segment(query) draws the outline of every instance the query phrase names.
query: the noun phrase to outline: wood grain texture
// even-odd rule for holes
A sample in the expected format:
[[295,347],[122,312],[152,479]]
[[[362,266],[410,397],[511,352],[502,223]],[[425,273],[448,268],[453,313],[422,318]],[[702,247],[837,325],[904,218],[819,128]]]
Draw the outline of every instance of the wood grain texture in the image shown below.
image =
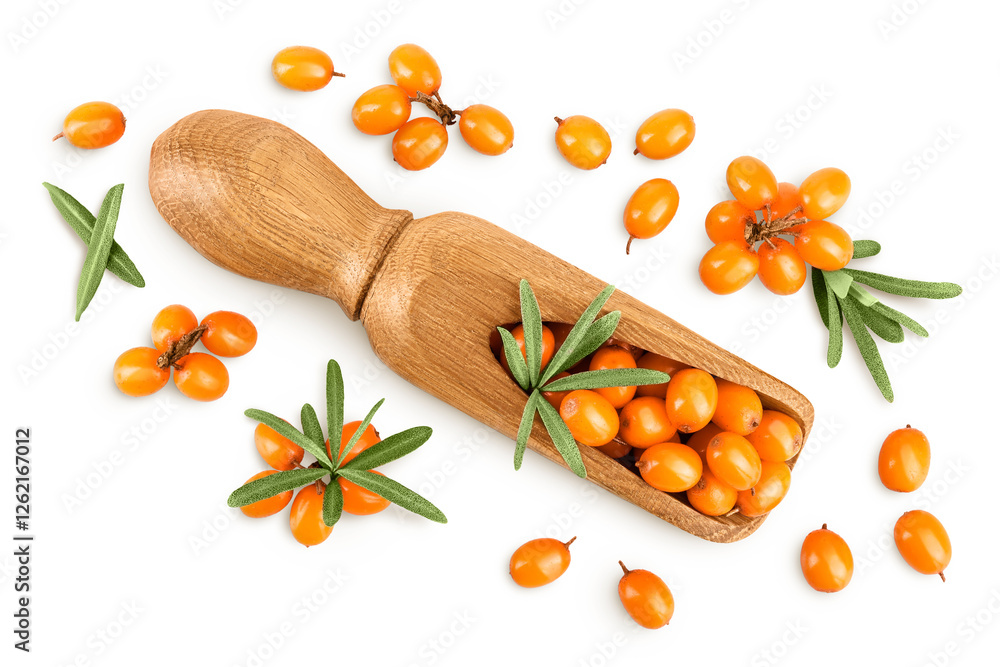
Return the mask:
[[[163,133],[153,146],[149,178],[151,194],[162,216],[196,249],[217,264],[247,277],[328,296],[338,302],[349,316],[362,319],[376,354],[394,373],[513,439],[527,397],[493,357],[488,336],[497,326],[520,320],[518,281],[529,279],[545,320],[572,323],[605,285],[602,281],[491,223],[465,214],[449,212],[414,220],[407,212],[383,210],[308,141],[278,123],[233,112],[205,111],[186,117]],[[626,294],[615,292],[603,311],[620,310],[623,316],[615,336],[649,351],[681,361],[757,390],[766,408],[781,410],[796,418],[807,438],[814,419],[813,407],[802,394]],[[692,534],[716,542],[733,542],[752,533],[766,517],[705,517],[675,496],[651,488],[634,472],[593,448],[580,446],[590,481]],[[528,446],[559,465],[565,466],[537,416]]]

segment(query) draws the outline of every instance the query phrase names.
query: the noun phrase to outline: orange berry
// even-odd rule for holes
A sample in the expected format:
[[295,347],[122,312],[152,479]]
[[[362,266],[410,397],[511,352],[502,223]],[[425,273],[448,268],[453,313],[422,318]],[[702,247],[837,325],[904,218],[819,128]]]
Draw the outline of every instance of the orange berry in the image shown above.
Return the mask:
[[611,150],[611,139],[606,130],[594,119],[579,114],[565,119],[556,118],[557,126],[555,134],[555,140],[558,150],[571,165],[584,170],[591,170],[601,166],[606,162]]
[[793,244],[783,239],[775,237],[766,241],[759,246],[757,253],[759,261],[758,276],[764,286],[770,291],[779,295],[789,295],[795,293],[804,285],[807,275],[807,271],[805,263]]
[[393,137],[392,150],[395,161],[407,170],[416,171],[426,169],[438,161],[444,153],[448,144],[448,134],[446,128],[437,120],[426,117],[418,117],[410,120],[403,124]]
[[509,150],[513,144],[514,134],[512,123],[502,112],[490,106],[483,104],[473,104],[460,113],[459,127],[460,133],[468,145],[478,152],[485,155],[494,156],[502,154]]
[[720,481],[711,471],[706,469],[695,486],[686,491],[687,498],[692,507],[701,513],[708,516],[722,516],[731,511],[737,502],[738,492],[730,486]]
[[209,351],[219,356],[226,357],[238,357],[246,354],[255,346],[257,339],[257,330],[250,319],[238,313],[227,311],[216,311],[206,316],[201,323],[206,329],[200,340]]
[[53,141],[64,136],[74,147],[85,149],[94,149],[106,147],[116,142],[122,137],[125,130],[126,119],[120,109],[114,105],[106,102],[89,102],[76,107],[68,113],[64,120],[62,132],[53,137]]
[[388,62],[390,73],[395,83],[406,91],[410,97],[416,97],[417,91],[431,96],[441,87],[442,77],[439,65],[426,49],[414,44],[404,44],[395,48],[388,57]]
[[644,451],[636,465],[643,479],[651,486],[659,490],[672,493],[685,491],[693,487],[703,475],[703,462],[694,450],[683,444],[671,442],[664,442],[650,446]]
[[198,320],[194,313],[185,306],[176,304],[165,307],[157,313],[152,322],[151,334],[154,347],[161,353],[166,351],[172,343],[190,332],[198,326]]
[[[273,515],[284,509],[292,499],[293,494],[291,490],[287,490],[278,494],[241,507],[241,511],[247,516],[253,518],[261,518]],[[266,470],[255,475],[248,479],[247,483],[275,474],[277,470]]]
[[664,400],[653,396],[634,398],[621,409],[620,418],[620,436],[628,445],[641,448],[646,448],[656,444],[668,441],[677,431],[668,419]]
[[639,625],[648,629],[657,629],[669,624],[674,612],[674,600],[670,590],[660,577],[646,570],[630,570],[620,561],[618,562],[624,573],[619,583],[618,590],[621,601],[629,616]]
[[[545,399],[558,411],[561,405],[562,401],[571,391],[567,390],[565,391],[543,391],[542,394]],[[557,380],[570,376],[571,374],[567,372],[562,372],[555,375],[551,380]]]
[[688,113],[679,109],[666,109],[654,113],[641,124],[636,135],[636,145],[635,154],[641,154],[650,159],[664,159],[672,157],[684,151],[693,141],[695,134],[695,125],[693,117]]
[[741,156],[731,162],[726,171],[727,184],[736,200],[751,210],[760,210],[775,200],[778,193],[778,185],[774,175],[764,162],[756,158],[748,156]]
[[706,232],[711,241],[716,244],[731,241],[746,244],[745,237],[746,222],[756,222],[756,217],[753,211],[735,200],[725,200],[712,207],[706,216],[705,225]]
[[661,178],[656,178],[647,181],[638,187],[627,202],[624,213],[624,226],[630,237],[625,251],[628,255],[632,240],[652,238],[662,232],[675,216],[679,201],[678,191],[671,181]]
[[804,261],[814,267],[826,271],[834,271],[845,267],[853,257],[854,247],[850,235],[842,228],[835,224],[822,220],[812,220],[796,227],[795,248]]
[[409,120],[411,112],[411,102],[408,94],[404,89],[396,85],[384,84],[372,88],[362,94],[355,103],[352,110],[352,120],[356,128],[363,133],[370,135],[386,135],[397,131],[405,123]]
[[[343,511],[355,515],[370,515],[378,513],[384,510],[390,505],[390,501],[375,493],[341,477],[337,477],[337,481],[341,489],[344,498]],[[371,471],[378,475],[382,475],[382,473],[375,471]]]
[[329,55],[317,48],[304,46],[292,46],[281,50],[273,57],[271,69],[275,80],[283,86],[296,91],[309,92],[321,89],[329,83],[333,76],[344,76],[335,72],[333,63]]
[[325,493],[325,485],[321,483],[310,483],[300,489],[292,504],[289,521],[292,534],[297,541],[307,547],[314,546],[326,540],[334,528],[325,524],[323,520],[323,501]]
[[714,246],[706,253],[699,265],[699,274],[703,283],[713,293],[722,295],[734,293],[748,284],[757,273],[759,266],[759,257],[745,242],[733,241],[725,241]]
[[300,464],[304,455],[304,449],[266,425],[260,422],[255,429],[254,438],[256,449],[266,463],[276,470],[285,471],[294,469]]
[[851,550],[842,537],[829,529],[824,523],[821,529],[810,532],[803,541],[800,557],[801,569],[808,584],[817,591],[830,593],[839,591],[846,587],[852,578],[854,565]]
[[229,374],[223,362],[209,354],[196,352],[185,355],[177,361],[174,373],[174,381],[178,389],[187,397],[200,401],[214,401],[224,395],[229,385]]
[[575,537],[564,543],[552,538],[540,538],[529,541],[517,548],[510,559],[509,573],[515,583],[526,588],[536,588],[551,583],[563,575],[570,564],[571,556],[568,548],[576,538]]
[[629,453],[633,448],[626,443],[617,440],[613,440],[610,442],[595,449],[597,449],[608,456],[615,459],[621,458]]
[[[548,326],[542,325],[542,342],[541,369],[545,368],[551,360],[556,348],[554,334]],[[523,325],[518,324],[511,332],[517,344],[523,358],[526,360],[526,350],[525,346]],[[509,366],[505,354],[501,351],[500,357],[502,366],[509,372]]]
[[127,395],[135,397],[150,395],[162,389],[170,378],[170,368],[160,369],[157,364],[160,354],[156,349],[145,347],[137,347],[126,351],[119,356],[115,362],[113,373],[114,381],[119,390]]
[[760,425],[746,437],[756,450],[762,461],[781,462],[789,460],[795,456],[801,448],[803,440],[803,435],[801,427],[793,418],[781,412],[772,410],[763,410]]
[[[345,457],[343,463],[350,461],[363,451],[376,444],[382,441],[373,424],[370,423],[350,451]],[[344,424],[341,433],[341,442],[338,451],[338,457],[345,449],[347,444],[361,425],[362,421],[353,421]],[[332,456],[330,448],[329,440],[327,440],[326,445],[327,454]]]
[[722,432],[717,435],[711,440],[706,453],[709,468],[720,480],[739,491],[749,490],[761,480],[762,462],[754,447],[743,437],[734,433]]
[[706,469],[707,469],[707,449],[713,438],[724,431],[713,423],[709,423],[703,428],[691,434],[686,444],[697,452],[701,458]]
[[748,517],[756,517],[767,513],[772,510],[783,500],[789,489],[791,481],[790,470],[784,462],[774,462],[762,461],[760,477],[758,481],[751,489],[739,491],[737,503],[741,514]]
[[[656,354],[649,352],[645,352],[636,362],[638,368],[656,370],[669,374],[671,377],[677,372],[684,369],[690,368],[690,366],[681,362]],[[656,396],[665,399],[668,383],[662,383],[653,385],[642,385],[637,387],[636,396]]]
[[952,548],[949,536],[940,521],[930,513],[922,510],[913,510],[903,514],[897,521],[894,528],[894,540],[898,550],[908,564],[917,571],[923,574],[938,574],[944,582],[944,570],[949,565],[952,555]]
[[573,390],[565,397],[561,404],[559,412],[575,440],[587,446],[596,447],[609,443],[619,431],[619,417],[617,411],[607,399],[594,391],[588,390]]
[[691,433],[702,429],[710,422],[716,410],[718,402],[718,389],[715,379],[708,373],[699,369],[690,368],[677,372],[668,383],[666,395],[666,408],[668,419],[681,433]]
[[[629,368],[636,368],[636,362],[630,351],[614,345],[607,345],[598,349],[592,357],[589,368],[592,371],[599,370]],[[626,386],[622,387],[614,387],[600,388],[593,390],[608,400],[615,409],[619,409],[625,406],[635,395],[637,386]]]
[[841,208],[848,198],[851,190],[851,181],[847,174],[838,168],[828,167],[816,171],[809,175],[800,185],[799,190],[804,216],[812,220],[822,220],[837,212]]
[[783,182],[778,184],[777,195],[770,205],[771,220],[782,218],[788,215],[797,208],[801,209],[790,219],[805,218],[805,214],[802,210],[802,203],[799,188],[791,183]]
[[919,488],[926,478],[929,470],[931,454],[929,442],[925,435],[917,429],[912,428],[908,425],[905,429],[898,429],[888,435],[881,446],[878,461],[878,472],[883,485],[888,489],[899,492],[911,492]]
[[718,393],[718,403],[712,421],[722,429],[743,436],[750,434],[759,426],[763,411],[760,399],[755,391],[747,387],[716,377],[716,382]]

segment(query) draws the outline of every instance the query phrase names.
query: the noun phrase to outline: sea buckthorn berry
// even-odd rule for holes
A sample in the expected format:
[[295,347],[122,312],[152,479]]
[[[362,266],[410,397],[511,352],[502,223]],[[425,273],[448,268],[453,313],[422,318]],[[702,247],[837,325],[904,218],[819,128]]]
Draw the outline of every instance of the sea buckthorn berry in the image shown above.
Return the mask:
[[810,532],[803,541],[800,557],[801,569],[808,584],[817,591],[828,593],[838,592],[847,586],[853,575],[854,564],[851,550],[844,539],[836,533],[828,529],[824,523],[821,529]]
[[761,476],[762,462],[753,446],[742,436],[727,432],[721,432],[711,440],[706,453],[709,468],[719,479],[739,491],[749,490],[757,484]]
[[300,465],[304,455],[304,449],[265,424],[261,423],[255,428],[254,439],[256,449],[266,463],[276,470],[283,471],[291,470]]
[[186,306],[175,304],[164,308],[154,317],[151,328],[151,334],[154,347],[161,353],[166,351],[171,344],[190,332],[198,326],[198,320],[194,313]]
[[678,191],[671,181],[661,178],[656,178],[647,181],[638,187],[627,202],[624,213],[624,226],[629,235],[626,251],[628,255],[632,240],[652,238],[662,232],[675,216],[679,201]]
[[311,483],[301,489],[295,497],[290,512],[290,526],[293,537],[301,544],[307,547],[318,545],[327,539],[333,530],[333,526],[327,526],[323,520],[323,501],[326,487],[321,483]]
[[[597,350],[591,360],[589,368],[590,371],[627,368],[636,368],[636,362],[630,351],[614,345],[607,345]],[[619,409],[625,406],[635,395],[637,386],[625,386],[623,387],[610,387],[593,390],[608,400],[615,409]]]
[[[291,489],[278,494],[241,507],[241,511],[247,516],[253,518],[261,518],[273,515],[281,511],[291,502],[293,493]],[[263,478],[276,473],[276,470],[266,470],[255,475],[248,479],[247,483]]]
[[735,200],[725,200],[712,207],[706,216],[705,225],[706,232],[710,240],[715,244],[731,241],[746,244],[745,233],[747,222],[756,222],[756,217],[753,211]]
[[793,244],[783,239],[774,237],[761,244],[757,252],[759,263],[758,276],[762,284],[770,291],[778,295],[789,295],[795,293],[804,285],[807,275],[807,271],[805,263]]
[[427,95],[434,95],[441,86],[442,76],[439,65],[427,50],[415,44],[404,44],[395,48],[388,57],[388,62],[390,73],[395,83],[406,91],[410,97],[416,97],[417,92],[421,92]]
[[653,396],[634,398],[621,409],[620,418],[620,436],[628,445],[641,448],[647,448],[656,444],[666,442],[677,432],[675,427],[671,424],[667,416],[664,400]]
[[640,154],[651,159],[664,159],[672,157],[684,151],[693,141],[695,134],[695,125],[693,117],[688,113],[679,109],[666,109],[655,113],[645,120],[640,126],[636,135],[636,148],[633,154]]
[[619,596],[626,611],[637,624],[648,629],[657,629],[669,624],[674,612],[674,600],[670,590],[660,577],[646,570],[630,570],[619,560],[623,573],[618,586]]
[[495,156],[505,153],[513,145],[514,133],[511,121],[500,111],[490,106],[483,104],[473,104],[460,113],[459,128],[462,137],[471,148],[484,155]]
[[[567,390],[565,391],[543,391],[542,394],[545,399],[558,411],[561,405],[562,401],[571,391]],[[558,380],[570,376],[570,373],[565,371],[555,375],[552,380]]]
[[594,391],[588,390],[573,390],[562,401],[559,412],[575,440],[587,446],[598,447],[609,443],[619,431],[619,417],[617,411],[607,399]]
[[757,273],[759,266],[759,257],[745,242],[727,241],[715,245],[706,253],[699,265],[699,275],[704,285],[713,293],[722,295],[734,293],[748,284]]
[[727,184],[736,200],[748,208],[755,211],[763,208],[775,200],[778,193],[778,185],[774,175],[764,162],[756,158],[748,156],[742,156],[732,161],[727,169],[726,176]]
[[756,517],[770,512],[783,500],[789,489],[791,481],[791,475],[788,466],[783,462],[770,462],[762,461],[760,477],[758,481],[751,489],[739,491],[737,503],[740,513],[748,517]]
[[883,485],[888,489],[899,492],[912,492],[919,488],[926,478],[929,470],[931,453],[929,441],[922,432],[907,425],[904,429],[895,430],[886,437],[880,449],[878,461],[878,472]]
[[716,410],[718,402],[718,389],[715,379],[708,373],[699,369],[690,368],[677,372],[668,383],[665,400],[668,419],[681,433],[691,433],[702,429],[710,422]]
[[352,110],[352,120],[356,128],[363,133],[369,135],[386,135],[396,131],[409,120],[412,108],[409,96],[405,90],[398,86],[389,84],[385,84],[371,88],[360,96],[355,103]]
[[569,566],[571,559],[569,547],[576,539],[575,537],[564,543],[552,538],[540,538],[529,541],[517,548],[511,557],[509,569],[510,575],[517,585],[527,588],[536,588],[551,583],[563,575]]
[[703,428],[691,434],[686,444],[697,452],[702,459],[703,463],[707,470],[707,449],[713,438],[717,435],[723,432],[715,423],[710,423]]
[[[556,347],[554,335],[551,329],[548,326],[542,325],[542,341],[541,370],[546,367],[554,354]],[[523,325],[518,324],[511,332],[517,344],[523,358],[527,359],[525,346]],[[501,352],[501,363],[505,370],[509,371],[509,367],[505,353]]]
[[94,149],[106,147],[116,142],[122,137],[125,130],[126,119],[120,109],[114,105],[106,102],[90,102],[81,105],[70,111],[64,119],[62,132],[53,137],[53,141],[65,137],[75,147],[85,149]]
[[170,368],[160,368],[157,364],[160,352],[152,348],[144,347],[137,347],[126,351],[119,356],[115,362],[113,372],[114,381],[119,390],[127,395],[135,397],[151,395],[164,387],[170,378]]
[[949,536],[940,521],[930,513],[922,510],[913,510],[903,514],[897,521],[894,528],[894,540],[898,550],[908,564],[919,573],[926,574],[938,574],[945,581],[944,569],[949,565],[952,555],[952,548]]
[[[337,481],[341,489],[344,498],[343,511],[355,515],[370,515],[378,513],[384,510],[390,505],[390,501],[375,493],[341,477],[337,477]],[[375,471],[370,471],[381,476],[382,473]]]
[[[650,352],[645,352],[637,361],[637,368],[647,369],[660,371],[666,373],[672,377],[678,371],[690,368],[690,365]],[[665,398],[668,383],[661,383],[652,385],[641,385],[637,387],[636,396],[656,396],[660,398]]]
[[718,405],[711,420],[723,430],[745,436],[753,432],[760,424],[763,411],[760,399],[756,392],[752,389],[720,378],[716,378],[718,393]]
[[835,224],[824,220],[812,220],[796,227],[795,248],[804,261],[814,267],[826,271],[834,271],[845,267],[853,257],[854,248],[852,239],[846,230]]
[[223,357],[238,357],[246,354],[255,346],[257,339],[257,329],[250,319],[241,314],[229,311],[216,311],[203,318],[201,325],[207,327],[199,340],[210,352]]
[[642,477],[650,486],[665,492],[683,492],[693,487],[703,475],[703,462],[694,450],[684,444],[669,442],[664,442],[650,446],[644,451],[636,465]]
[[[350,451],[345,457],[342,463],[346,463],[350,461],[363,451],[376,444],[382,441],[373,424],[370,423]],[[353,421],[344,424],[341,433],[341,442],[337,456],[343,453],[348,443],[361,425],[362,421]],[[330,448],[329,439],[326,443],[327,454],[333,458]]]
[[838,168],[828,167],[812,173],[800,184],[799,191],[805,217],[814,220],[824,219],[835,213],[841,208],[848,198],[851,190],[851,181],[847,174]]
[[579,114],[565,119],[556,118],[557,127],[555,134],[555,140],[558,150],[571,165],[584,170],[591,170],[601,166],[606,162],[611,150],[611,140],[606,130],[594,119]]
[[187,397],[200,401],[214,401],[224,395],[229,385],[229,375],[224,363],[210,354],[195,352],[186,355],[177,361],[174,373],[174,381],[179,390]]
[[796,455],[802,447],[803,435],[801,427],[793,418],[781,412],[772,410],[763,410],[760,426],[746,437],[757,451],[762,461],[781,462],[788,461]]
[[617,440],[613,440],[610,442],[595,449],[597,449],[608,456],[615,459],[621,458],[630,452],[633,448],[629,445],[623,442]]
[[778,219],[791,215],[794,210],[798,208],[798,212],[792,215],[791,219],[801,218],[805,218],[805,214],[802,210],[802,204],[800,192],[798,187],[791,183],[785,182],[778,183],[777,195],[770,205],[771,220]]
[[416,171],[426,169],[438,161],[444,153],[448,144],[448,134],[444,126],[437,120],[425,117],[418,117],[410,120],[403,124],[394,136],[392,143],[392,150],[395,161],[407,170]]
[[711,471],[706,469],[695,486],[687,490],[686,495],[689,502],[694,509],[707,516],[723,516],[732,510],[737,502],[738,492],[730,486],[717,478]]
[[333,76],[345,76],[335,71],[333,63],[329,55],[317,48],[305,46],[292,46],[281,50],[274,57],[272,61],[272,73],[276,81],[285,87],[296,91],[307,92],[318,90],[326,86],[331,80]]

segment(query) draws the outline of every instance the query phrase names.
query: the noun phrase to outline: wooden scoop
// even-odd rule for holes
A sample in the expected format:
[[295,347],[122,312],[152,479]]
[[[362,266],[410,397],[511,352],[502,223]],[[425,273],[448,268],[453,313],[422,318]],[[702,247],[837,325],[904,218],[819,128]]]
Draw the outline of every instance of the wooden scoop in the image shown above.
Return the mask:
[[[362,321],[377,356],[399,376],[513,439],[527,398],[492,355],[488,339],[497,326],[520,321],[518,282],[528,279],[539,301],[543,320],[573,323],[606,283],[483,219],[450,211],[415,220],[409,211],[382,209],[316,147],[287,127],[269,120],[229,111],[207,110],[187,116],[161,134],[151,149],[149,188],[160,215],[194,248],[217,265],[250,278],[329,297],[338,303],[349,318]],[[619,290],[614,293],[604,309],[623,313],[615,336],[646,350],[684,362],[758,391],[766,408],[781,410],[798,420],[807,436],[815,416],[811,404],[798,392]],[[580,446],[590,481],[694,535],[717,542],[732,542],[751,534],[764,519],[735,516],[714,518],[701,515],[681,499],[650,487],[633,471],[593,448]],[[537,416],[528,446],[554,462],[565,465]]]

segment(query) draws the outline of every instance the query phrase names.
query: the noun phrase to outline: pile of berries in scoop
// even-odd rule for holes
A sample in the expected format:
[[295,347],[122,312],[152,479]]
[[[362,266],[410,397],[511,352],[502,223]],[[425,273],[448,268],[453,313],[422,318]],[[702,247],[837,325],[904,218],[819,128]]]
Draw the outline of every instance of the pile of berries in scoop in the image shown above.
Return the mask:
[[[678,494],[700,513],[715,517],[738,511],[749,518],[763,515],[779,504],[789,489],[791,478],[788,462],[798,454],[804,440],[800,423],[778,410],[765,409],[756,391],[677,361],[613,339],[556,380],[576,372],[622,368],[645,368],[670,374],[670,381],[663,384],[542,393],[545,399],[556,409],[578,443],[596,448],[639,473],[649,485],[663,492]],[[547,322],[543,324],[541,365],[544,369],[573,327],[563,323]],[[510,331],[524,355],[523,327],[519,324]],[[495,355],[507,370],[498,335],[491,343]]]
[[201,401],[213,401],[224,395],[229,385],[229,374],[223,362],[211,354],[190,351],[199,340],[213,354],[224,357],[238,357],[246,354],[256,345],[258,331],[247,317],[231,311],[217,311],[209,314],[199,322],[193,312],[183,305],[171,305],[160,311],[154,318],[151,330],[154,347],[135,347],[121,354],[114,363],[114,380],[117,387],[125,394],[138,397],[152,394],[163,388],[169,379],[172,367],[175,385],[187,397]]
[[851,182],[846,173],[836,168],[825,168],[812,173],[797,187],[790,183],[778,183],[772,171],[758,158],[743,156],[732,161],[726,172],[727,183],[735,199],[718,203],[707,214],[705,225],[708,236],[715,245],[704,256],[698,268],[701,280],[709,290],[717,294],[729,294],[742,289],[757,275],[766,288],[776,294],[787,295],[797,292],[806,281],[806,264],[825,271],[835,271],[845,267],[852,258],[854,250],[852,238],[845,230],[827,219],[842,207],[850,194]]

